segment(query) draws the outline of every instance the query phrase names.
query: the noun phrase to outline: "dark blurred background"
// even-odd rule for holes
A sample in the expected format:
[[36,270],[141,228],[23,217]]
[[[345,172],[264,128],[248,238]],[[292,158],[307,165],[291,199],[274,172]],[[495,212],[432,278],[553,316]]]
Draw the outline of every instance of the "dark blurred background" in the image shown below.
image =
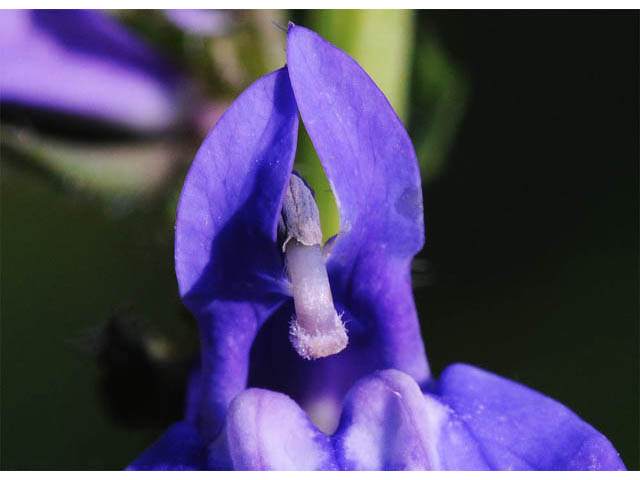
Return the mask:
[[[567,405],[611,440],[629,469],[639,469],[639,419],[638,256],[639,23],[637,12],[598,13],[446,12],[421,11],[412,16],[405,120],[419,153],[438,159],[423,169],[427,242],[414,264],[415,293],[429,360],[436,375],[452,362],[469,362],[529,385]],[[27,128],[15,136],[2,137],[1,291],[1,465],[3,469],[122,469],[182,414],[182,395],[189,365],[197,348],[197,333],[178,296],[173,266],[173,214],[182,178],[202,138],[195,133],[182,136],[170,154],[177,159],[165,181],[140,202],[109,198],[109,191],[80,187],[37,160],[22,146],[32,138],[61,138],[70,144],[129,138],[117,132],[95,133],[53,125],[15,108],[3,108],[2,129]],[[192,46],[179,51],[166,47],[176,30],[152,28],[154,23],[129,11],[112,14],[175,60]],[[311,24],[323,15],[297,11],[280,13],[277,21]],[[449,140],[434,146],[432,131]],[[237,91],[253,78],[236,80]],[[267,21],[268,30],[285,37]]]

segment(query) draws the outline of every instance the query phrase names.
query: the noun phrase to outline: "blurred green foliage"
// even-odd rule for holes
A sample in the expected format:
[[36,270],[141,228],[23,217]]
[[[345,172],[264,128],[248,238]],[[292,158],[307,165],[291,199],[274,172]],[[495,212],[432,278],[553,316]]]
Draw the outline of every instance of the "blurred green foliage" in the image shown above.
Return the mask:
[[157,140],[117,142],[96,144],[88,141],[61,139],[7,126],[0,134],[4,152],[11,152],[18,163],[22,163],[35,169],[54,182],[72,190],[79,190],[99,197],[112,206],[121,205],[126,208],[128,204],[149,201],[166,187],[171,175],[176,169],[174,158],[178,149],[172,142]]
[[[123,467],[161,432],[163,425],[157,421],[133,427],[112,414],[108,398],[100,386],[104,373],[97,362],[95,349],[99,331],[111,315],[126,309],[145,320],[148,328],[170,339],[175,353],[194,348],[192,328],[180,320],[181,308],[173,271],[171,229],[158,202],[116,217],[105,209],[103,200],[67,191],[36,172],[18,167],[3,147],[0,186],[2,209],[0,245],[1,249],[2,280],[0,284],[2,330],[1,423],[2,434],[0,466],[4,469],[98,469]],[[167,399],[156,397],[155,402],[161,403]],[[130,398],[132,408],[138,399]]]
[[413,107],[411,111],[410,126],[420,164],[423,183],[435,181],[445,166],[448,153],[455,140],[456,133],[464,114],[470,91],[468,81],[460,68],[446,51],[433,30],[422,29],[418,35],[416,48],[421,54],[415,56],[414,77],[412,92]]

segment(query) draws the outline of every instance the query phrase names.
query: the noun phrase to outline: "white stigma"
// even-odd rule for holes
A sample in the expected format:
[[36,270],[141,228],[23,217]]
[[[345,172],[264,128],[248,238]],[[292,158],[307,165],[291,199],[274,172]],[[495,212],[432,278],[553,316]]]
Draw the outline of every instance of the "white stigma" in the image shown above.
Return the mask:
[[321,246],[322,236],[319,219],[319,213],[311,191],[299,176],[292,174],[283,205],[281,231],[286,238],[283,243],[283,249],[285,253],[287,270],[291,283],[295,309],[295,314],[290,327],[290,340],[300,356],[307,359],[317,359],[338,353],[346,347],[348,340],[345,327],[335,309]]

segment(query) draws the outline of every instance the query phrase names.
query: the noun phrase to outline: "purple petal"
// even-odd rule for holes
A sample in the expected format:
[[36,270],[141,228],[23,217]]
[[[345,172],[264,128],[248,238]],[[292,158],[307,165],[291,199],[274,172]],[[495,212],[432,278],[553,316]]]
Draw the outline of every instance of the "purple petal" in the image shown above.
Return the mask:
[[430,416],[431,422],[434,426],[433,433],[436,445],[437,455],[435,465],[438,470],[458,471],[463,470],[490,470],[478,442],[473,436],[458,414],[435,397],[427,394],[424,398],[427,410]]
[[202,434],[209,440],[217,433],[231,399],[245,388],[249,362],[249,352],[256,333],[264,321],[286,297],[281,294],[282,261],[276,243],[276,229],[286,185],[291,172],[297,139],[297,110],[285,68],[257,80],[231,105],[205,140],[197,154],[185,181],[177,212],[175,247],[176,272],[183,301],[199,321],[202,349]]
[[397,370],[386,370],[377,372],[359,381],[348,393],[339,428],[335,435],[335,442],[338,458],[342,467],[348,470],[423,470],[468,469],[478,470],[488,468],[479,452],[475,441],[450,409],[432,397],[424,397],[415,381],[409,376]]
[[183,421],[173,425],[150,447],[143,453],[129,466],[126,470],[203,470],[206,465],[206,448],[193,424]]
[[[273,352],[272,361],[280,376],[278,380],[257,385],[280,389],[283,381],[287,391],[309,411],[339,412],[342,397],[355,380],[378,369],[395,368],[409,374],[422,385],[430,378],[410,284],[410,261],[423,244],[423,225],[421,183],[414,149],[404,128],[383,94],[353,59],[312,32],[302,27],[293,26],[289,28],[287,56],[290,79],[302,118],[319,155],[338,201],[341,218],[341,231],[329,249],[328,267],[333,297],[348,329],[349,345],[341,354],[309,363],[298,359],[286,347],[269,349],[258,344],[259,349]],[[284,311],[272,328],[277,330],[290,312]],[[329,420],[323,423],[329,432],[336,426]],[[323,408],[318,410],[312,403],[322,402]],[[333,399],[333,407],[329,409],[329,399]]]
[[181,117],[181,85],[177,76],[148,48],[107,16],[97,11],[44,11],[15,10],[2,12],[0,16],[0,100],[4,103],[88,117],[115,125],[142,131],[155,131],[165,129],[175,124]]
[[478,442],[483,455],[492,470],[621,470],[625,468],[613,446],[604,436],[563,405],[527,387],[472,366],[457,364],[449,367],[444,371],[437,385],[435,393],[459,415]]
[[[214,466],[242,470],[333,470],[337,468],[330,439],[314,426],[305,412],[292,400],[284,394],[260,389],[250,389],[237,396],[230,405],[225,428],[211,450]],[[222,458],[227,460],[220,464]]]

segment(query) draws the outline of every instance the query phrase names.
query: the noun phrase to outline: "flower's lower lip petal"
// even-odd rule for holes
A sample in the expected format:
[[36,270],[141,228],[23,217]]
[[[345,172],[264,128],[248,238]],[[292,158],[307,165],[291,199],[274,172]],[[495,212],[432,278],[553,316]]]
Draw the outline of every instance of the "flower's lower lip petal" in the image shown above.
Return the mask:
[[176,224],[175,249],[176,270],[180,292],[185,304],[197,318],[200,328],[202,352],[202,389],[203,395],[201,431],[208,441],[221,425],[228,402],[246,386],[250,348],[256,333],[263,322],[285,297],[274,292],[274,281],[282,276],[282,261],[276,243],[276,229],[285,190],[292,168],[297,138],[298,114],[285,67],[257,80],[231,105],[205,140],[197,154],[185,181],[179,203]]
[[434,440],[427,428],[427,414],[422,395],[418,386],[410,377],[396,370],[384,370],[368,376],[357,382],[347,394],[338,430],[335,435],[335,441],[338,458],[344,469],[351,470],[432,470],[438,468],[433,453]]
[[[428,380],[429,374],[410,283],[410,260],[423,246],[424,234],[421,183],[416,156],[407,132],[383,94],[370,78],[352,58],[308,29],[291,25],[288,35],[287,58],[291,82],[302,119],[320,158],[337,200],[340,213],[340,233],[331,247],[327,265],[334,299],[349,308],[355,322],[361,321],[376,359],[369,371],[385,368],[396,368],[410,374],[421,384]],[[358,329],[348,325],[350,344],[354,339],[351,333]]]
[[210,463],[216,467],[240,470],[337,470],[331,440],[314,426],[307,415],[292,399],[281,393],[259,389],[250,389],[237,396],[230,405],[224,430],[210,449]]
[[150,447],[128,466],[126,470],[203,470],[206,466],[206,447],[201,439],[195,426],[189,422],[183,421],[173,425]]
[[335,435],[334,441],[338,460],[343,468],[353,470],[485,470],[487,466],[478,450],[475,442],[461,422],[456,421],[454,412],[433,397],[424,397],[415,381],[409,376],[397,370],[384,370],[363,378],[347,394],[339,428]]
[[0,62],[3,70],[0,76],[0,98],[5,105],[15,105],[76,115],[143,132],[156,132],[173,126],[180,119],[184,104],[181,80],[158,56],[106,15],[95,11],[21,11],[4,11],[0,17]]
[[454,364],[444,371],[433,392],[437,395],[457,413],[479,444],[484,457],[491,468],[496,470],[523,469],[548,470],[621,470],[625,468],[615,449],[605,437],[560,403],[520,384],[468,365]]

